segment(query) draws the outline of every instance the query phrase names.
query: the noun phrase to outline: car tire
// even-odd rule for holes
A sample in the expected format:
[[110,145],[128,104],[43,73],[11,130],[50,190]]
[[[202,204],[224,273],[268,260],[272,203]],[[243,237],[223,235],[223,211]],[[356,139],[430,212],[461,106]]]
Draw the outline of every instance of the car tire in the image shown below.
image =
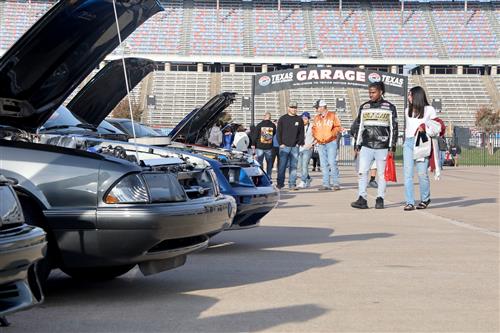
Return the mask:
[[132,269],[135,265],[129,264],[131,265],[125,265],[106,267],[81,267],[75,268],[61,267],[61,270],[68,275],[75,279],[96,282],[110,280],[122,275],[126,273]]

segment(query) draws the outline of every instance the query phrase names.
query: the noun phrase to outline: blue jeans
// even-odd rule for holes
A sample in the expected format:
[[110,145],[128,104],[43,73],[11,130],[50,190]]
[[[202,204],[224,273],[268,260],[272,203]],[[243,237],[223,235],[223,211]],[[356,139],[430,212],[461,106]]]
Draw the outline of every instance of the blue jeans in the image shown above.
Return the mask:
[[279,153],[279,164],[277,184],[278,187],[284,187],[285,176],[286,168],[289,167],[289,180],[288,178],[289,187],[296,187],[297,169],[299,151],[299,147],[287,147],[280,148]]
[[273,169],[272,160],[272,149],[256,149],[256,153],[257,159],[263,170],[264,168],[263,162],[265,157],[266,163],[266,172],[269,178],[271,179],[272,175],[272,167]]
[[366,199],[367,195],[368,173],[371,167],[374,158],[376,162],[378,181],[377,192],[378,197],[384,198],[385,188],[386,190],[385,172],[386,160],[388,152],[388,149],[374,149],[362,146],[358,156],[359,165],[358,172],[358,191],[359,195]]
[[429,159],[427,158],[420,162],[413,159],[413,152],[415,137],[410,138],[406,138],[403,149],[403,166],[405,194],[406,204],[410,204],[415,205],[414,194],[414,186],[413,182],[414,166],[416,164],[417,173],[419,181],[420,198],[422,202],[430,199],[430,182],[428,173]]
[[318,145],[318,151],[320,159],[321,168],[323,179],[323,186],[330,187],[333,183],[333,186],[339,186],[340,182],[339,178],[340,178],[336,159],[337,153],[337,143],[335,140],[326,144],[322,144]]
[[311,178],[309,175],[309,165],[313,150],[311,149],[305,149],[299,152],[300,167],[301,175],[301,179],[304,184],[310,184],[311,182]]

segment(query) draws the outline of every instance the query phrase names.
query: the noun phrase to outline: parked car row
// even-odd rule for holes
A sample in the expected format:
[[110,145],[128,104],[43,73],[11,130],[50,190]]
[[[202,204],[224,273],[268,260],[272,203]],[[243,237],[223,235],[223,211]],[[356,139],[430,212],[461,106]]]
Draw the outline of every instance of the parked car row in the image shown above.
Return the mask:
[[[194,146],[190,140],[192,127],[201,132],[211,127],[219,114],[234,101],[235,93],[224,93],[214,97],[193,117],[193,113],[166,137],[160,137],[160,142],[142,142],[104,120],[126,94],[122,61],[112,62],[101,70],[66,106],[62,105],[68,96],[119,43],[118,32],[123,40],[150,17],[163,9],[158,0],[116,1],[116,19],[113,0],[77,0],[58,2],[4,54],[0,61],[0,220],[0,316],[43,301],[43,286],[52,269],[58,268],[74,278],[98,280],[114,278],[125,273],[137,264],[144,276],[179,267],[185,263],[187,255],[208,247],[209,237],[224,230],[254,227],[278,203],[279,193],[257,162],[245,154]],[[156,67],[151,60],[130,58],[125,63],[130,85],[134,86]],[[183,144],[175,142],[180,134],[185,139]],[[118,30],[114,20],[121,22]]]

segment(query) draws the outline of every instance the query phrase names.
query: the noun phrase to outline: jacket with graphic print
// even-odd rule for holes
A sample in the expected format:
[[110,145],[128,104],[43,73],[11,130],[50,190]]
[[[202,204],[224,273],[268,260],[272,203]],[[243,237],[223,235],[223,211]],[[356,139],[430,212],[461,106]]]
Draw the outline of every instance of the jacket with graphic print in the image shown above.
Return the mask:
[[337,137],[341,130],[341,125],[340,121],[337,116],[334,112],[329,111],[324,115],[318,114],[314,117],[314,121],[312,131],[314,138],[318,144],[326,144],[335,140],[337,140]]
[[351,133],[355,140],[355,147],[359,149],[363,146],[374,149],[384,149],[388,148],[395,152],[398,135],[398,128],[396,107],[391,103],[383,99],[376,102],[369,101],[361,105],[356,119],[351,126]]

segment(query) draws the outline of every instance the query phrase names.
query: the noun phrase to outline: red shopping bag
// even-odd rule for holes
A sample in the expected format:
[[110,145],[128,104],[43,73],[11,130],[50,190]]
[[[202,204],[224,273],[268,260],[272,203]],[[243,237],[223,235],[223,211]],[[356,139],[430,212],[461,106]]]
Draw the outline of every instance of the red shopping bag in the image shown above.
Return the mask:
[[387,156],[385,169],[384,174],[385,180],[388,181],[393,182],[397,182],[396,175],[395,161],[394,160],[393,154],[388,154]]

